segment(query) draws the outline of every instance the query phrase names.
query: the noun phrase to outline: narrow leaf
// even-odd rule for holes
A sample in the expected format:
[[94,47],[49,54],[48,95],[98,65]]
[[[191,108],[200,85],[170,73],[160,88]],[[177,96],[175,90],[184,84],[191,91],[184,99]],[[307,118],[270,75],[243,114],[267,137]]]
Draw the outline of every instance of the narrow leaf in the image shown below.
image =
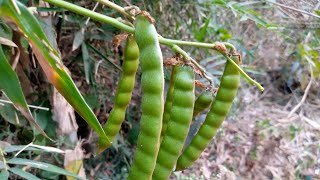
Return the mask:
[[1,44],[0,46],[0,89],[2,89],[10,100],[14,103],[14,107],[22,113],[26,118],[41,134],[50,139],[37,123],[32,116],[30,111],[27,105],[27,103],[24,97],[17,75],[13,70],[5,56]]
[[[0,106],[0,116],[2,116],[4,120],[6,120],[8,122],[17,126],[21,126],[26,125],[27,121],[24,120],[26,119],[22,117],[17,114],[17,111],[13,105],[14,104],[4,103],[1,101],[4,99],[0,99],[0,103],[2,103],[4,104]],[[7,97],[5,101],[8,100]]]
[[[43,152],[58,153],[63,154],[64,152],[64,151],[57,148],[47,146],[43,146],[34,144],[30,144],[28,145],[10,145],[3,148],[5,153],[10,153],[24,149],[24,151],[39,151]],[[25,147],[28,146],[27,148]]]
[[96,48],[92,46],[88,43],[85,44],[90,48],[88,49],[90,49],[94,52],[104,60],[111,64],[120,71],[122,71],[122,68],[110,60],[104,55]]
[[0,174],[0,179],[3,180],[7,180],[9,177],[9,172],[6,170],[2,170]]
[[40,169],[51,172],[68,176],[71,176],[79,179],[83,179],[83,178],[75,174],[69,172],[61,168],[51,164],[37,161],[25,159],[19,158],[12,158],[6,163],[11,164],[22,165],[29,166],[31,167]]
[[84,38],[84,29],[80,29],[82,30],[76,32],[74,38],[72,47],[72,51],[74,51],[74,50],[78,49],[83,42]]
[[197,33],[196,37],[198,41],[202,42],[204,41],[208,26],[210,22],[211,18],[210,19],[211,15],[211,14],[207,16],[210,17],[206,19],[204,26],[200,28],[200,31],[201,32]]
[[26,145],[10,145],[12,146],[7,146],[4,148],[4,152],[6,153],[10,153],[22,150],[24,147],[25,149],[23,150],[26,151],[41,151],[41,149],[38,149],[33,147],[29,147],[25,148],[25,146]]
[[15,168],[10,168],[9,171],[19,176],[28,180],[41,180],[41,179],[34,175],[28,172],[21,170],[23,169]]
[[[35,17],[28,10],[24,5],[17,1],[17,6],[15,7],[12,1],[0,1],[0,10],[2,13],[2,18],[11,24],[15,24],[18,28],[21,33],[25,36],[38,60],[48,79],[55,87],[93,129],[99,136],[100,138],[105,139],[107,138],[103,129],[101,125],[95,116],[93,112],[89,107],[83,98],[70,76],[69,76],[67,68],[62,64],[61,58],[57,50],[51,45],[46,36],[41,28],[39,23]],[[106,140],[103,140],[99,142],[106,142]],[[101,143],[100,146],[104,146]]]
[[81,46],[82,52],[82,57],[84,65],[84,69],[86,80],[86,81],[89,85],[90,81],[91,67],[89,59],[89,53],[87,47],[88,46],[84,43],[83,42]]

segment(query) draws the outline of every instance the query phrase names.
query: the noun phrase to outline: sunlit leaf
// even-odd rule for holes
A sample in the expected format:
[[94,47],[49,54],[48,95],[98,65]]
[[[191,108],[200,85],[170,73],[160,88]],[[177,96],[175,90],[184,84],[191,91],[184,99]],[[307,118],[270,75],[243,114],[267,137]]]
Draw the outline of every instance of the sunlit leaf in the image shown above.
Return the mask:
[[318,51],[312,49],[309,45],[310,44],[302,44],[302,43],[298,45],[298,52],[301,58],[311,64],[313,71],[313,76],[316,77],[320,76],[320,63],[319,56],[320,58]]
[[221,5],[226,6],[227,4],[228,3],[224,0],[213,0],[212,3],[213,4]]
[[11,164],[12,164],[28,166],[35,168],[40,169],[51,172],[63,175],[70,176],[80,179],[84,179],[83,178],[75,174],[69,172],[65,170],[64,169],[51,164],[37,161],[25,159],[19,158],[12,158],[6,163]]
[[[77,174],[82,175],[86,174],[84,172],[83,163],[84,153],[82,147],[82,142],[78,142],[76,146],[73,150],[68,150],[70,149],[65,150],[64,163],[64,168],[68,171]],[[75,178],[67,176],[67,180],[72,180]]]
[[[81,160],[75,160],[73,161],[68,163],[65,167],[66,170],[70,172],[76,173],[78,174],[83,163],[83,161]],[[75,178],[69,177],[67,177],[68,180],[72,180]]]
[[314,77],[318,77],[320,74],[320,61],[318,52],[316,50],[312,50],[311,52],[310,50],[310,55],[314,64],[313,71],[313,75]]
[[225,40],[224,41],[229,39],[233,37],[232,36],[228,30],[222,27],[218,29],[219,37],[220,35],[221,40]]

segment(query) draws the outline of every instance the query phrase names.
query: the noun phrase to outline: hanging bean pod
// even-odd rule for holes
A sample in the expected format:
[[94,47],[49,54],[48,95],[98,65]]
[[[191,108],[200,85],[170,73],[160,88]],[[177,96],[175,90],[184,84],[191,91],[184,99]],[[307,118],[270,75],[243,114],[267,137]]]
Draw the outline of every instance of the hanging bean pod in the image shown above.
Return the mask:
[[[202,152],[208,145],[220,127],[228,113],[232,105],[233,100],[236,96],[237,92],[240,82],[240,74],[236,67],[227,61],[225,67],[224,72],[221,79],[220,87],[219,87],[215,101],[212,103],[211,108],[209,112],[206,117],[205,121],[200,128],[198,132],[191,142],[186,148],[182,154],[179,158],[177,162],[176,171],[182,170],[192,165],[194,161],[198,159]],[[239,58],[232,58],[232,60],[239,64]]]
[[156,29],[150,20],[151,18],[146,13],[142,13],[136,17],[135,28],[135,36],[140,52],[140,62],[142,74],[141,80],[142,92],[142,100],[141,104],[142,114],[140,121],[140,132],[137,143],[137,149],[134,156],[133,162],[128,179],[131,180],[144,180],[151,179],[152,173],[153,173],[160,144],[160,137],[162,125],[163,108],[164,102],[163,98],[164,84],[163,61],[162,54],[159,43]]

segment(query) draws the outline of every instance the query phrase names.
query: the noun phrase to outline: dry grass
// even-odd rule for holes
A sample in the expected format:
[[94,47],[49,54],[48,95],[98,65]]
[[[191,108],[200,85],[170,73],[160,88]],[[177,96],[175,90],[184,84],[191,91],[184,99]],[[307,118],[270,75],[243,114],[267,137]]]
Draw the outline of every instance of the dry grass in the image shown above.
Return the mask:
[[[284,95],[277,91],[267,91],[262,95],[255,93],[247,93],[252,90],[243,88],[241,94],[247,94],[240,99],[241,103],[241,109],[223,125],[222,129],[210,146],[206,150],[192,168],[184,171],[183,174],[188,177],[195,174],[195,177],[202,177],[205,179],[210,179],[214,177],[218,179],[234,179],[237,177],[241,177],[245,179],[298,179],[297,174],[314,177],[315,179],[320,178],[319,140],[320,132],[320,100],[309,96],[299,110],[293,116],[288,117],[290,110],[298,103],[294,100],[301,98],[290,95]],[[280,99],[290,99],[286,105],[281,105],[273,101],[275,96]],[[313,87],[314,91],[320,88],[318,81]]]
[[[309,90],[305,91],[310,79],[310,73],[308,67],[304,68],[300,74],[294,73],[287,76],[283,74],[280,67],[291,66],[293,62],[299,60],[290,55],[298,43],[305,43],[311,40],[310,37],[296,33],[302,29],[288,29],[282,32],[295,41],[289,44],[280,31],[272,31],[259,28],[251,21],[244,21],[230,27],[235,37],[242,37],[248,50],[256,48],[254,54],[257,59],[253,63],[248,65],[271,72],[280,72],[280,78],[274,78],[271,73],[267,73],[258,79],[264,84],[266,90],[262,95],[253,87],[248,87],[243,83],[238,95],[238,99],[235,104],[237,111],[232,112],[211,144],[202,154],[201,158],[190,168],[181,173],[177,173],[171,177],[177,179],[258,179],[303,179],[307,178],[320,179],[320,148],[319,144],[320,130],[320,87],[319,78],[313,80]],[[314,18],[296,11],[276,6],[273,10],[260,10],[262,15],[273,22],[298,28],[300,24],[317,23]],[[319,7],[320,3],[316,0],[310,1],[282,1],[276,2],[304,11],[311,11]],[[284,91],[288,77],[297,78],[299,82],[298,88],[290,92]],[[222,17],[230,17],[224,12],[216,12],[223,13]],[[307,93],[304,101],[302,101],[304,93]],[[300,107],[292,111],[300,103]]]

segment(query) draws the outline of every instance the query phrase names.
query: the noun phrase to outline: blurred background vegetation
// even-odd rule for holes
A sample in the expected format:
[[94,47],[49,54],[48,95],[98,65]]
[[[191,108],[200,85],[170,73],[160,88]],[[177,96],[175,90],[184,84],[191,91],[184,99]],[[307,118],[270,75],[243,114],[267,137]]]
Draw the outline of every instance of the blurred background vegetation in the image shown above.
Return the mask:
[[[320,56],[320,1],[316,0],[272,0],[268,1],[238,0],[182,0],[178,1],[162,0],[129,0],[121,1],[113,1],[121,6],[135,5],[150,12],[155,19],[158,33],[166,37],[184,40],[204,42],[226,41],[234,44],[241,54],[243,61],[242,66],[247,73],[265,86],[265,90],[262,94],[254,87],[249,85],[243,80],[236,100],[227,120],[211,144],[192,168],[172,175],[173,179],[320,179],[320,92],[319,88]],[[42,2],[23,0],[27,5],[38,7],[38,16],[49,38],[57,41],[64,63],[71,73],[73,79],[101,123],[105,123],[113,105],[113,100],[120,74],[123,46],[115,48],[112,44],[113,37],[121,32],[112,26],[91,21],[84,17],[56,8],[51,8]],[[37,121],[49,136],[57,141],[53,143],[40,135],[33,139],[33,130],[19,113],[10,104],[0,103],[0,140],[13,145],[25,145],[31,143],[63,149],[73,149],[81,142],[80,148],[83,152],[83,165],[86,176],[95,179],[124,179],[127,175],[132,158],[139,130],[140,104],[141,92],[139,84],[140,74],[139,71],[131,104],[127,110],[126,119],[117,138],[117,143],[99,156],[92,156],[94,138],[86,122],[76,114],[74,123],[67,127],[62,123],[53,120],[53,111],[31,110]],[[17,71],[25,94],[30,105],[52,108],[54,90],[47,82],[41,69],[34,61],[27,43],[20,45],[28,49],[20,55],[27,63],[21,64]],[[191,47],[185,48],[209,73],[213,74],[214,82],[218,85],[225,61],[223,57],[210,50]],[[35,151],[23,151],[18,157],[41,160],[62,167],[66,160],[63,155],[55,153],[39,153]],[[122,16],[110,8],[98,5],[95,11],[114,17]],[[19,35],[12,33],[4,23],[0,23],[1,29],[0,36],[9,36],[20,39]],[[32,171],[40,177],[48,179],[60,179],[60,176],[44,171]],[[94,9],[96,2],[81,0],[72,2],[88,9]],[[162,47],[164,58],[172,57],[172,52],[166,47]],[[169,79],[169,70],[165,69],[166,78]],[[204,117],[200,116],[197,121],[201,121]]]

